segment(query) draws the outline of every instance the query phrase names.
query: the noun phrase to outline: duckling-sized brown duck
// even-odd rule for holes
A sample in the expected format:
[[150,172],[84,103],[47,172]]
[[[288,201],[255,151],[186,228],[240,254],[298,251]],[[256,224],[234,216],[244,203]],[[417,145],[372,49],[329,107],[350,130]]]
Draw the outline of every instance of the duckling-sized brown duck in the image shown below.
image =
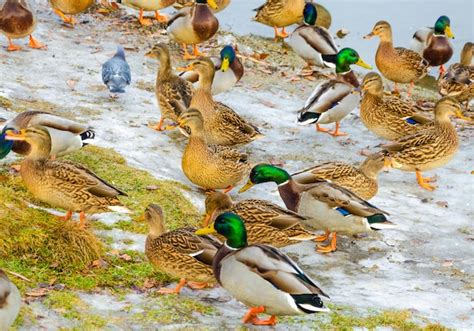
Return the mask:
[[270,202],[265,200],[251,199],[236,202],[227,194],[219,192],[211,193],[205,200],[206,212],[206,216],[203,227],[207,227],[209,223],[214,221],[216,217],[225,212],[231,212],[240,216],[244,222],[247,230],[247,239],[249,243],[269,244],[275,247],[282,247],[300,242],[317,238],[315,234],[305,229],[302,224],[307,218]]
[[146,240],[145,253],[150,262],[161,270],[172,276],[181,279],[175,289],[161,288],[158,293],[167,294],[178,294],[186,284],[193,289],[201,289],[215,283],[215,279],[212,270],[212,265],[213,259],[218,249],[222,245],[219,241],[209,236],[198,236],[193,233],[198,229],[191,227],[186,227],[167,232],[161,207],[155,204],[150,204],[146,209],[144,216],[149,225],[149,232]]
[[381,76],[377,73],[371,72],[364,77],[362,85],[362,89],[364,92],[360,105],[360,116],[362,123],[372,132],[383,139],[394,140],[412,134],[433,124],[431,120],[421,115],[416,113],[415,105],[398,97],[384,95],[384,90]]
[[182,168],[184,173],[189,180],[196,185],[206,190],[224,189],[227,193],[246,176],[250,170],[250,166],[247,159],[247,155],[229,147],[217,145],[209,144],[206,139],[204,131],[203,117],[199,111],[193,107],[181,114],[178,120],[181,128],[188,127],[191,133],[190,137],[182,158]]
[[50,0],[53,10],[65,23],[73,25],[77,22],[71,15],[75,15],[81,13],[85,11],[95,3],[95,0]]
[[[146,55],[146,56],[160,60],[160,67],[157,75],[155,91],[158,103],[161,113],[161,117],[159,122],[154,128],[159,131],[169,129],[173,129],[177,124],[171,125],[163,128],[163,123],[165,119],[167,119],[177,123],[178,116],[181,114],[181,109],[186,109],[189,107],[193,93],[193,88],[192,83],[177,76],[173,71],[171,66],[169,49],[165,44],[161,43],[151,49]],[[181,107],[180,108],[174,107],[175,103],[179,103]]]
[[368,200],[375,196],[378,190],[377,176],[382,170],[384,166],[384,153],[375,153],[368,156],[364,162],[358,167],[353,166],[344,162],[326,162],[294,173],[290,176],[299,184],[310,185],[322,180],[327,180],[346,189],[351,191],[363,199]]
[[201,113],[204,119],[204,132],[207,143],[228,146],[243,145],[259,138],[263,137],[258,128],[249,123],[229,107],[219,102],[215,102],[212,95],[212,85],[215,73],[214,63],[208,58],[201,57],[192,63],[186,70],[192,70],[199,75],[199,86],[195,91],[191,102],[190,107],[198,109]]
[[459,102],[455,99],[451,97],[445,97],[438,101],[435,107],[435,119],[433,127],[401,138],[392,143],[382,146],[386,155],[386,165],[405,171],[412,171],[416,172],[417,181],[420,186],[432,192],[436,188],[428,183],[435,180],[431,178],[423,178],[422,172],[438,168],[448,163],[456,153],[459,146],[458,137],[455,129],[451,123],[449,116],[461,113],[461,108]]
[[410,88],[407,94],[411,95],[411,90],[413,87],[414,83],[426,75],[429,65],[428,61],[424,59],[416,52],[407,48],[399,47],[394,48],[392,38],[392,30],[389,23],[385,21],[378,21],[370,33],[363,38],[365,39],[369,39],[375,36],[379,36],[380,40],[375,59],[377,67],[384,77],[394,82],[395,84],[395,91],[398,92],[398,88],[397,83],[411,83]]
[[26,0],[6,0],[1,9],[0,10],[0,32],[4,34],[8,39],[9,42],[8,51],[17,51],[22,49],[21,47],[13,43],[12,39],[20,39],[29,36],[29,47],[37,49],[43,49],[47,47],[31,36],[36,27],[37,21],[35,13]]
[[7,132],[6,139],[14,141],[25,141],[31,146],[31,150],[21,164],[21,176],[26,187],[35,198],[56,208],[68,210],[64,220],[70,220],[73,211],[80,212],[80,224],[84,227],[86,220],[85,213],[98,213],[112,210],[117,211],[128,212],[118,200],[118,196],[126,194],[100,178],[82,165],[68,161],[48,160],[51,148],[51,138],[47,128],[39,126],[32,126],[18,134],[11,131]]

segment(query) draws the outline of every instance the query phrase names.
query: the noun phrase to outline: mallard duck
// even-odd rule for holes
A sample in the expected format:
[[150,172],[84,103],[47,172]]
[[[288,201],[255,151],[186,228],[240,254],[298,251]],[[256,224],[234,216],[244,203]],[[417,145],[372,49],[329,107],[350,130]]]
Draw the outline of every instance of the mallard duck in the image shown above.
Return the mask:
[[[189,106],[194,92],[193,87],[191,83],[177,76],[173,71],[171,65],[169,49],[166,44],[160,43],[147,52],[146,56],[152,58],[159,59],[160,63],[160,67],[157,75],[155,91],[157,100],[161,113],[161,117],[159,122],[154,128],[159,131],[175,128],[176,124],[167,126],[163,128],[164,119],[169,119],[176,123],[179,115],[181,114],[182,109],[186,110]],[[178,103],[182,106],[179,108],[172,105]]]
[[467,110],[469,102],[474,96],[474,65],[471,64],[474,53],[474,43],[469,42],[464,45],[461,54],[460,63],[452,64],[445,73],[441,75],[438,84],[440,94],[444,96],[451,96],[464,103]]
[[332,233],[332,238],[329,246],[318,246],[317,252],[328,253],[336,250],[337,238],[336,233],[357,234],[387,228],[391,228],[395,226],[384,217],[387,213],[362,199],[350,191],[329,181],[320,180],[309,184],[299,184],[286,170],[267,164],[259,164],[252,168],[247,184],[240,189],[239,193],[245,192],[256,184],[271,182],[277,183],[280,196],[288,209],[308,217],[308,221],[304,224],[316,230],[326,230],[326,234],[316,239],[318,241],[327,241]]
[[123,46],[118,46],[117,51],[114,56],[103,64],[102,69],[102,79],[104,83],[108,88],[111,93],[125,93],[125,87],[131,84],[131,76],[130,67],[125,58],[125,52]]
[[161,270],[172,276],[181,279],[175,289],[161,288],[158,293],[167,294],[178,294],[187,282],[188,287],[195,289],[201,289],[206,287],[215,282],[212,270],[212,261],[218,249],[221,245],[219,241],[209,236],[197,236],[194,232],[198,229],[191,227],[186,227],[167,232],[161,207],[155,204],[150,204],[146,209],[144,216],[149,225],[149,232],[146,240],[145,249],[145,253],[150,262]]
[[[214,259],[213,266],[214,275],[221,286],[229,292],[239,301],[250,307],[243,319],[243,323],[251,323],[255,325],[276,325],[276,315],[301,315],[328,311],[320,297],[329,298],[303,270],[285,254],[276,248],[268,245],[258,244],[248,245],[246,228],[242,220],[238,215],[231,213],[225,213],[218,216],[215,221],[207,227],[197,231],[198,236],[217,232],[226,238],[225,242],[219,249]],[[260,320],[257,316],[262,313],[273,315],[268,320]]]
[[9,328],[14,322],[20,311],[21,301],[21,296],[19,291],[15,284],[11,282],[3,270],[0,269],[0,330],[9,330]]
[[457,152],[459,145],[457,133],[450,121],[450,115],[458,115],[462,112],[459,102],[455,99],[451,97],[444,97],[436,103],[435,110],[435,119],[433,127],[401,138],[392,143],[383,146],[383,152],[387,155],[386,165],[395,168],[405,171],[415,171],[418,183],[422,187],[430,191],[436,188],[429,184],[434,178],[423,178],[422,172],[431,170],[442,166],[449,162]]
[[[215,74],[212,84],[212,94],[215,95],[227,91],[239,82],[244,73],[244,68],[241,62],[237,56],[234,48],[230,45],[226,45],[220,52],[220,57],[209,57],[214,64]],[[180,77],[194,83],[196,88],[198,85],[199,75],[192,71],[184,71],[179,74]]]
[[443,65],[451,59],[453,52],[453,48],[448,38],[454,38],[454,35],[451,30],[450,19],[446,16],[442,16],[437,19],[433,28],[424,28],[417,30],[413,36],[411,44],[411,48],[420,54],[423,58],[427,60],[430,66],[440,66],[440,75],[444,73],[445,70]]
[[250,167],[247,159],[247,155],[229,147],[210,144],[206,141],[204,130],[203,117],[197,109],[190,108],[179,116],[178,120],[180,127],[189,127],[191,134],[182,158],[182,168],[184,173],[189,180],[196,185],[206,190],[224,189],[227,193],[248,174]]
[[142,25],[148,26],[152,25],[152,21],[143,17],[144,11],[151,11],[155,12],[155,17],[159,23],[166,23],[168,20],[167,16],[159,13],[159,10],[166,8],[174,4],[177,0],[117,0],[117,2],[126,6],[139,10],[139,23]]
[[416,132],[433,124],[431,120],[417,113],[414,104],[397,97],[384,95],[384,89],[381,76],[375,72],[371,72],[364,77],[362,85],[362,89],[364,92],[360,105],[360,118],[364,125],[372,132],[383,139],[394,140],[399,138]]
[[66,16],[69,15],[75,15],[81,13],[85,11],[95,3],[95,0],[50,0],[53,10],[65,23],[73,25],[77,22],[72,16]]
[[9,131],[18,132],[31,126],[41,126],[46,127],[51,138],[51,149],[47,155],[53,158],[63,156],[81,148],[85,145],[84,140],[93,139],[95,134],[91,127],[46,112],[34,111],[26,111],[18,115],[9,121],[6,121],[0,135],[0,159],[6,157],[12,150],[16,153],[23,155],[27,155],[30,151],[30,145],[24,141],[9,141],[4,138]]
[[[167,29],[168,35],[177,42],[183,44],[184,55],[183,56],[184,59],[192,59],[203,54],[198,50],[197,45],[208,40],[214,36],[218,30],[219,26],[219,22],[212,12],[209,7],[216,9],[217,8],[215,0],[196,0],[195,4],[191,7],[186,7],[177,12],[168,22]],[[193,55],[189,54],[187,48],[189,44],[193,44]]]
[[332,181],[331,182],[353,192],[363,199],[368,200],[375,196],[378,190],[377,176],[382,170],[384,166],[384,155],[381,153],[375,153],[368,156],[364,162],[358,167],[342,162],[326,162],[291,174],[291,177],[297,182],[301,184],[312,184],[322,180]]
[[[215,13],[217,13],[223,10],[230,4],[231,0],[215,0],[215,1],[217,8],[211,8],[211,10]],[[195,1],[193,0],[177,0],[175,5],[174,7],[178,9],[182,9],[184,7],[193,5]]]
[[[322,55],[322,58],[325,63],[333,63],[337,74],[337,79],[331,79],[321,82],[306,101],[305,105],[299,112],[297,123],[303,125],[316,123],[317,131],[326,132],[334,136],[341,136],[347,134],[339,131],[339,122],[353,110],[359,103],[360,97],[358,89],[359,83],[355,75],[351,70],[350,66],[354,64],[370,69],[372,68],[362,60],[356,51],[350,48],[344,48],[335,55]],[[332,133],[327,129],[323,129],[318,125],[332,123],[336,121],[336,127]]]
[[0,10],[0,32],[2,33],[7,37],[9,42],[8,51],[15,51],[23,49],[19,46],[14,44],[12,39],[20,39],[29,36],[29,47],[37,49],[41,49],[46,48],[46,46],[37,41],[32,35],[33,31],[35,30],[37,21],[35,13],[26,0],[6,0]]
[[199,76],[199,83],[198,87],[195,91],[191,101],[190,107],[198,109],[201,113],[204,119],[204,128],[207,143],[212,144],[231,146],[232,145],[242,145],[263,137],[258,128],[251,124],[241,117],[229,107],[213,100],[211,89],[215,73],[214,64],[210,59],[201,57],[185,69],[196,72]]
[[211,222],[219,215],[229,211],[240,216],[244,222],[247,232],[248,241],[251,245],[252,243],[269,244],[278,247],[282,247],[303,241],[315,239],[317,236],[304,228],[302,222],[305,217],[281,207],[268,201],[255,199],[250,199],[237,202],[232,201],[231,197],[224,193],[217,192],[210,194],[205,200],[206,216],[203,226],[207,226]]
[[80,212],[80,226],[84,226],[86,222],[85,213],[95,213],[109,211],[129,212],[122,205],[117,197],[126,194],[108,183],[83,166],[69,161],[49,160],[50,151],[52,146],[51,137],[47,128],[40,126],[32,126],[18,134],[9,130],[6,135],[7,140],[27,142],[32,148],[21,164],[21,176],[26,187],[35,198],[52,206],[68,210],[64,220],[70,220],[73,211]]
[[297,54],[307,62],[307,66],[316,65],[320,67],[334,67],[334,63],[328,63],[323,60],[322,55],[333,55],[338,53],[338,49],[331,35],[327,29],[316,24],[318,13],[315,4],[311,3],[306,3],[304,7],[303,18],[303,23],[294,30],[291,34],[288,43]]
[[416,52],[407,48],[399,47],[393,48],[392,33],[390,24],[385,21],[378,21],[375,25],[371,33],[365,36],[364,39],[369,39],[375,36],[379,36],[380,40],[375,59],[377,67],[384,77],[394,82],[395,84],[395,91],[398,92],[398,88],[397,83],[411,83],[408,93],[411,96],[411,90],[413,87],[414,83],[426,75],[428,70],[429,65],[428,61],[424,59]]

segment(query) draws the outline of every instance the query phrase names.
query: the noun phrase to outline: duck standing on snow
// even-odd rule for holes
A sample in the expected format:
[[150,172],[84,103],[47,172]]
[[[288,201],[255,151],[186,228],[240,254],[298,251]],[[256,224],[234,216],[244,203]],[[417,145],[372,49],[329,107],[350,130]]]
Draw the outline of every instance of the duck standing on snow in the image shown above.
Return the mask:
[[446,63],[450,60],[453,54],[453,47],[448,38],[454,39],[454,35],[451,29],[450,20],[447,16],[440,16],[437,20],[433,28],[422,28],[416,31],[411,42],[411,48],[418,53],[429,62],[429,65],[433,67],[440,66],[439,70],[441,75],[445,72],[444,65]]
[[[317,131],[326,132],[334,136],[341,136],[347,134],[339,131],[339,122],[353,110],[359,104],[360,96],[359,91],[354,89],[359,87],[359,83],[350,66],[355,64],[368,69],[372,68],[362,60],[356,51],[350,48],[344,48],[335,55],[322,55],[323,61],[334,65],[337,74],[337,78],[324,81],[317,86],[299,113],[297,121],[300,125],[316,124]],[[319,124],[327,124],[336,122],[336,129],[332,132],[327,132],[330,130],[321,128]]]
[[[196,234],[201,235],[211,234],[217,232],[226,238],[225,242],[219,249],[214,259],[213,266],[214,275],[221,286],[229,292],[238,300],[250,308],[243,319],[243,323],[251,323],[255,325],[273,325],[277,323],[276,316],[287,315],[302,315],[328,311],[320,297],[329,298],[312,279],[308,277],[300,267],[286,255],[277,248],[261,244],[248,245],[246,228],[242,220],[238,215],[231,213],[223,213],[210,226],[197,230]],[[257,317],[262,313],[271,314],[270,318],[262,320]]]
[[[209,58],[215,64],[215,73],[212,85],[212,94],[215,95],[227,91],[240,81],[244,73],[244,68],[241,62],[237,56],[234,48],[230,45],[226,45],[220,52],[220,57],[213,56]],[[180,77],[189,81],[198,85],[199,76],[196,72],[190,71],[185,71],[179,74]]]
[[85,11],[95,3],[95,0],[50,0],[53,10],[65,23],[73,25],[77,22],[72,16],[65,16],[68,15],[75,15],[81,13]]
[[316,230],[326,230],[326,234],[314,240],[322,242],[328,240],[332,232],[332,239],[328,246],[318,246],[317,252],[328,253],[336,250],[338,232],[352,235],[382,229],[395,227],[395,225],[387,220],[384,214],[387,213],[362,199],[352,192],[340,186],[316,177],[311,183],[301,184],[294,180],[290,174],[283,169],[267,164],[260,164],[253,167],[246,185],[240,189],[239,193],[245,192],[255,185],[268,182],[277,183],[280,196],[288,209],[308,217],[308,222],[302,221],[307,226]]
[[111,93],[125,93],[125,87],[131,84],[131,76],[130,67],[125,58],[125,54],[123,46],[118,46],[115,55],[110,59],[103,64],[102,69],[102,79],[104,83],[108,88]]
[[166,23],[168,20],[167,16],[159,13],[159,10],[166,8],[174,4],[177,0],[117,0],[117,2],[126,6],[139,10],[139,22],[141,25],[148,26],[152,25],[152,21],[143,17],[144,11],[154,11],[156,20],[161,23]]
[[[206,41],[213,37],[219,29],[219,22],[209,7],[216,9],[217,7],[215,0],[196,0],[195,4],[191,7],[186,7],[177,12],[169,21],[167,27],[168,35],[177,42],[183,44],[184,55],[183,56],[184,59],[192,59],[203,54],[198,50],[197,45]],[[189,54],[187,48],[189,44],[193,44],[193,55]]]
[[414,83],[426,75],[429,67],[428,61],[424,59],[415,51],[401,47],[393,48],[392,30],[390,24],[385,21],[379,21],[374,26],[371,33],[365,36],[364,39],[369,39],[375,36],[380,37],[380,42],[376,54],[375,59],[377,67],[385,78],[394,82],[395,86],[394,91],[398,93],[398,83],[411,83],[408,93],[410,97]]
[[8,130],[5,140],[24,141],[31,146],[31,150],[22,162],[20,173],[25,185],[32,195],[39,200],[46,203],[55,208],[61,208],[68,211],[64,219],[69,220],[72,216],[73,211],[80,212],[80,224],[83,228],[86,223],[85,213],[96,213],[109,211],[128,212],[122,205],[117,197],[126,194],[111,185],[80,164],[61,160],[48,160],[51,148],[51,137],[47,128],[40,126],[32,126],[18,134]]
[[[86,145],[85,140],[94,138],[95,134],[90,126],[60,117],[46,112],[34,111],[25,111],[9,121],[4,120],[5,124],[0,135],[0,159],[4,158],[12,151],[21,155],[26,155],[31,151],[31,146],[25,141],[10,141],[5,139],[9,131],[16,132],[26,129],[31,126],[43,126],[47,129],[51,138],[51,149],[48,154],[48,157],[54,158],[63,156],[79,149]],[[0,119],[1,124],[3,119]]]
[[303,16],[303,24],[296,28],[290,36],[288,43],[292,48],[302,59],[306,61],[308,67],[315,65],[321,67],[334,67],[334,64],[324,62],[322,55],[333,55],[338,53],[337,47],[330,33],[326,28],[316,25],[316,22],[318,14],[315,4],[311,3],[306,3],[304,7]]
[[9,42],[8,51],[15,51],[23,49],[19,46],[13,44],[12,39],[20,39],[29,36],[29,47],[37,49],[42,49],[47,47],[39,42],[32,36],[33,31],[35,30],[37,21],[35,13],[26,0],[6,0],[2,7],[0,10],[0,32],[4,34],[8,39]]
[[12,283],[2,269],[0,269],[0,330],[8,330],[9,328],[14,322],[19,313],[21,304],[21,298],[19,290],[13,282]]

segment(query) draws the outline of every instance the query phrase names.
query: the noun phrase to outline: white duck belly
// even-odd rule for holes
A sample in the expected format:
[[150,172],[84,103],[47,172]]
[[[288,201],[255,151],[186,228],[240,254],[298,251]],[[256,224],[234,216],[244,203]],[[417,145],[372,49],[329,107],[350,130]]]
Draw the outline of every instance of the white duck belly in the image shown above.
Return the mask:
[[237,80],[235,75],[230,69],[224,72],[220,70],[216,71],[214,79],[212,86],[212,94],[215,95],[226,91],[230,89],[236,84]]
[[190,19],[187,15],[183,17],[180,17],[175,20],[172,25],[167,28],[167,33],[171,35],[174,40],[179,43],[192,44],[196,44],[200,43],[199,36],[195,33],[194,29],[190,28]]
[[79,136],[68,131],[64,131],[47,127],[51,137],[51,153],[49,154],[60,157],[73,152],[82,148],[83,144],[80,134]]
[[17,287],[11,283],[10,288],[10,293],[7,298],[6,304],[0,308],[0,330],[8,330],[15,320],[19,313],[21,305],[21,298],[20,293]]
[[319,124],[328,124],[341,121],[345,117],[354,109],[357,107],[360,101],[360,97],[359,93],[351,93],[344,98],[334,107],[330,109],[322,114],[317,122]]

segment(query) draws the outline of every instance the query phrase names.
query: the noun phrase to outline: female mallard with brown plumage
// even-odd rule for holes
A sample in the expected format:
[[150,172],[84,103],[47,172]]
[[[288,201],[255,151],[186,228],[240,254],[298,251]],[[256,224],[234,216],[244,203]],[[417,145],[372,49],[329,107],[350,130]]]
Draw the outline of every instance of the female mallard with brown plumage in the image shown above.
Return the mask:
[[[159,59],[160,63],[160,67],[157,75],[155,91],[157,100],[161,113],[161,117],[159,123],[153,128],[159,131],[170,129],[173,129],[177,124],[167,126],[163,128],[164,119],[172,120],[176,124],[182,109],[186,109],[189,107],[193,93],[193,87],[191,83],[177,76],[173,71],[171,67],[169,48],[165,44],[160,43],[147,52],[146,56],[152,58]],[[176,103],[180,103],[180,107],[175,107]]]
[[209,236],[198,236],[193,233],[198,229],[191,227],[180,228],[172,231],[166,231],[163,212],[160,206],[151,203],[146,209],[144,216],[149,225],[149,232],[146,240],[145,249],[145,253],[150,262],[161,270],[170,275],[181,280],[174,289],[162,288],[158,292],[164,294],[178,294],[186,284],[193,289],[202,289],[216,282],[212,270],[212,261],[218,249],[221,245],[219,241]]
[[411,83],[410,88],[407,94],[411,95],[411,90],[415,82],[424,77],[427,73],[429,65],[428,61],[422,58],[419,54],[412,50],[401,47],[393,48],[392,34],[392,30],[389,23],[385,21],[378,21],[372,29],[372,32],[365,36],[364,39],[369,39],[375,36],[380,37],[380,42],[376,54],[375,59],[377,67],[384,77],[394,82],[395,84],[395,91],[398,92],[398,88],[397,83]]
[[445,97],[437,102],[434,112],[435,114],[434,126],[410,135],[401,138],[392,143],[386,145],[382,145],[383,151],[386,155],[386,165],[405,171],[412,171],[416,172],[417,181],[420,186],[430,191],[436,188],[428,183],[435,180],[431,178],[423,178],[422,172],[438,168],[449,162],[457,152],[459,146],[458,137],[455,129],[451,123],[449,117],[461,113],[461,108],[459,102],[455,99],[451,97]]
[[407,135],[412,134],[434,124],[431,120],[422,115],[416,113],[415,105],[398,97],[384,95],[384,90],[381,76],[375,72],[371,72],[364,77],[362,85],[362,89],[364,92],[360,105],[360,118],[364,125],[372,132],[383,139],[394,140]]
[[229,107],[219,102],[215,102],[212,95],[212,84],[215,74],[214,64],[209,58],[200,58],[185,69],[195,71],[199,76],[199,84],[193,95],[190,106],[199,110],[204,118],[204,131],[207,143],[227,146],[242,145],[263,137],[258,128],[249,123]]
[[159,13],[159,10],[166,8],[174,4],[177,0],[117,0],[117,2],[129,7],[139,10],[139,16],[138,20],[141,25],[148,26],[152,25],[151,20],[143,17],[145,11],[154,11],[156,20],[161,23],[166,23],[168,20],[167,16]]
[[315,183],[322,180],[327,180],[333,183],[351,191],[363,199],[368,200],[375,196],[378,190],[377,176],[382,170],[384,166],[384,155],[381,153],[375,153],[368,156],[364,162],[358,167],[342,162],[326,162],[291,174],[291,177],[298,183],[306,185]]
[[50,0],[53,10],[64,22],[73,25],[77,22],[71,15],[75,15],[81,13],[85,11],[95,3],[95,0]]
[[51,137],[46,127],[34,126],[23,130],[18,134],[12,131],[7,132],[6,139],[14,141],[25,141],[31,146],[31,150],[21,164],[21,176],[27,188],[35,198],[56,208],[61,208],[67,210],[66,220],[70,219],[73,211],[80,212],[80,220],[81,226],[85,226],[86,218],[85,213],[98,213],[108,211],[128,211],[122,205],[117,197],[126,194],[100,178],[82,165],[68,161],[49,160],[51,145]]
[[[167,28],[168,35],[177,42],[182,44],[184,52],[183,59],[192,59],[203,54],[199,52],[197,45],[208,40],[214,36],[218,30],[219,26],[219,22],[212,12],[209,7],[216,9],[215,0],[196,0],[195,4],[191,7],[186,7],[182,9],[171,18],[168,23]],[[193,55],[189,54],[187,48],[191,43],[193,46]]]
[[29,47],[37,49],[42,49],[47,47],[39,42],[32,36],[32,34],[36,27],[37,21],[35,13],[26,0],[6,0],[2,7],[0,10],[0,32],[2,33],[7,37],[9,42],[8,51],[15,51],[23,49],[13,43],[12,39],[20,39],[29,36]]
[[224,189],[228,192],[246,176],[250,170],[250,166],[247,159],[247,155],[229,147],[217,145],[209,144],[206,139],[204,131],[203,117],[197,109],[191,108],[182,113],[178,120],[181,128],[188,127],[191,132],[190,137],[182,158],[182,168],[184,173],[189,180],[196,185],[206,190]]
[[244,222],[247,232],[247,238],[249,243],[269,244],[276,247],[282,247],[303,241],[315,239],[317,236],[313,233],[305,229],[301,222],[307,219],[305,217],[265,200],[251,199],[234,202],[231,197],[227,194],[219,192],[211,193],[205,200],[206,216],[203,226],[208,226],[209,223],[214,221],[216,217],[225,212],[231,212],[240,216]]
[[467,110],[470,101],[474,96],[474,65],[472,65],[472,58],[474,54],[474,43],[468,42],[464,46],[461,53],[460,63],[452,64],[444,74],[440,78],[438,84],[440,94],[444,96],[450,96],[455,98],[461,102],[465,102],[465,107]]

